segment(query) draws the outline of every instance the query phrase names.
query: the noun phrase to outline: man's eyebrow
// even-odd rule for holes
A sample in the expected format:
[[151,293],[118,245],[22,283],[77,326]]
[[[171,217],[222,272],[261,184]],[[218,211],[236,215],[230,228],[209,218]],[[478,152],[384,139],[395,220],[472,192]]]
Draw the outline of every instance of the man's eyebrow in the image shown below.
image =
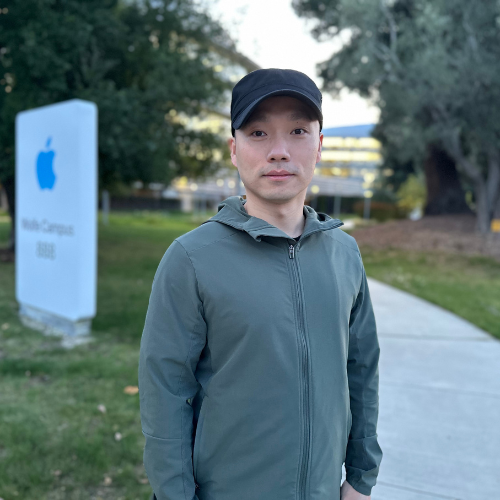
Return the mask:
[[296,111],[292,112],[289,116],[289,120],[292,121],[298,120],[302,119],[313,120],[312,116],[310,113],[300,110],[302,111]]
[[249,124],[253,122],[268,122],[269,120],[268,115],[264,113],[255,113],[257,114],[252,114],[247,121],[246,124]]
[[[302,110],[296,110],[291,112],[288,116],[288,121],[305,120],[313,121],[315,119],[310,111]],[[261,112],[256,112],[258,113],[251,114],[249,118],[245,122],[244,127],[245,127],[255,122],[262,122],[264,123],[269,122],[269,113]]]

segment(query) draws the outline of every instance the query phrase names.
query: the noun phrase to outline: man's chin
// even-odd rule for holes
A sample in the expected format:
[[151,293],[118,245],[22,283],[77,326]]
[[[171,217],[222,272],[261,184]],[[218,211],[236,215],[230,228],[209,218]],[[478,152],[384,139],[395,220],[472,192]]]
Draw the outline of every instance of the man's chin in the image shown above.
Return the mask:
[[278,191],[277,190],[273,192],[261,192],[256,194],[261,200],[266,202],[273,203],[285,203],[291,201],[296,198],[302,193],[298,192],[291,192],[287,190]]

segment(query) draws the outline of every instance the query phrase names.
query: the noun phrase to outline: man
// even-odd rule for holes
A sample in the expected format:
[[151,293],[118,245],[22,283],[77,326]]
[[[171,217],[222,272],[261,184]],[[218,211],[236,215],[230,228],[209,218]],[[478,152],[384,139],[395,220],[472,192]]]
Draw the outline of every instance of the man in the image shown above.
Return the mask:
[[[322,136],[321,92],[305,74],[290,70],[264,69],[246,75],[233,89],[231,112],[233,138],[229,140],[232,162],[238,169],[246,190],[246,199],[233,195],[218,205],[218,213],[197,228],[175,239],[164,255],[155,276],[141,344],[139,374],[142,427],[146,440],[143,461],[157,500],[369,500],[383,454],[377,441],[379,347],[370,296],[361,256],[355,240],[340,229],[342,222],[304,205],[306,191],[321,156]],[[346,481],[341,485],[343,461],[346,468]]]

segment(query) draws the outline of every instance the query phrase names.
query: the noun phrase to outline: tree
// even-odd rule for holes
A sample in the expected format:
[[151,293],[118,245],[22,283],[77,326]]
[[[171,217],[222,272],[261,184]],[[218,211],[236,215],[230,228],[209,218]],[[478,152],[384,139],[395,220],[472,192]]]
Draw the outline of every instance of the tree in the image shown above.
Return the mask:
[[14,116],[20,111],[77,97],[96,102],[99,109],[99,184],[101,189],[136,180],[168,183],[177,175],[206,176],[219,166],[214,157],[215,148],[223,148],[222,142],[215,134],[191,130],[180,117],[199,116],[227,99],[227,93],[231,85],[221,75],[219,64],[227,62],[227,57],[212,49],[213,42],[229,50],[235,47],[222,28],[205,13],[197,9],[194,0],[148,0],[142,1],[92,0],[11,0],[6,8],[0,8],[0,116],[0,181],[6,189],[13,222],[14,220]]
[[371,99],[381,108],[381,121],[375,132],[383,136],[385,146],[403,162],[411,160],[420,170],[430,151],[441,149],[454,161],[464,183],[470,183],[474,191],[478,230],[487,234],[500,197],[500,108],[491,104],[498,102],[500,91],[496,78],[500,71],[500,31],[498,27],[500,4],[495,0],[480,2],[436,0],[294,0],[294,6],[299,15],[318,19],[312,33],[321,40],[341,35],[345,42],[342,48],[320,66],[320,74],[324,80],[324,89],[334,93],[345,86]]
[[455,162],[443,148],[435,145],[429,145],[428,152],[423,164],[427,190],[427,196],[424,211],[425,215],[461,214],[466,213],[472,213],[466,202],[464,190],[460,181]]

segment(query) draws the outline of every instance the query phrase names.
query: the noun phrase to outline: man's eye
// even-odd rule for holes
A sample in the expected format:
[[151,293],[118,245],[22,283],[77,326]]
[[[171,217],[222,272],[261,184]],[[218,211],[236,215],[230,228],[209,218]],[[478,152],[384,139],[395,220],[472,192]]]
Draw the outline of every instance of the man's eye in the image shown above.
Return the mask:
[[296,135],[301,135],[306,132],[305,131],[305,130],[301,128],[296,128],[298,129],[294,129],[293,132]]
[[262,131],[255,131],[251,134],[254,135],[256,137],[262,137],[266,134]]

